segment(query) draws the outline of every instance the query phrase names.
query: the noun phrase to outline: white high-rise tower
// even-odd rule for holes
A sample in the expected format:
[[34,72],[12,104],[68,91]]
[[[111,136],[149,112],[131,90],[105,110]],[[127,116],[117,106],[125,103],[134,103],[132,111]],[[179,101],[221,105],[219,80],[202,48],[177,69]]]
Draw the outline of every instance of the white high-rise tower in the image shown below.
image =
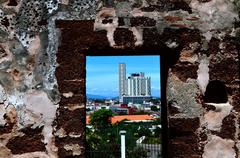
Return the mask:
[[126,83],[125,85],[126,79],[126,67],[125,63],[120,63],[119,66],[119,101],[122,102],[123,100],[123,96],[125,95],[125,91]]

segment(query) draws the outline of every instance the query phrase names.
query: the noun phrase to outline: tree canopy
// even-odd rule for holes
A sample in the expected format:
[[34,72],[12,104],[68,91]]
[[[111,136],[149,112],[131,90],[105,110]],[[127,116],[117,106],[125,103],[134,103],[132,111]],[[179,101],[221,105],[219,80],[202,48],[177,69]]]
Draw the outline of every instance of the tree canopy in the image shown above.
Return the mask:
[[101,109],[91,114],[90,115],[90,124],[97,130],[109,127],[110,125],[111,127],[111,118],[113,115],[113,114],[111,110],[103,109]]

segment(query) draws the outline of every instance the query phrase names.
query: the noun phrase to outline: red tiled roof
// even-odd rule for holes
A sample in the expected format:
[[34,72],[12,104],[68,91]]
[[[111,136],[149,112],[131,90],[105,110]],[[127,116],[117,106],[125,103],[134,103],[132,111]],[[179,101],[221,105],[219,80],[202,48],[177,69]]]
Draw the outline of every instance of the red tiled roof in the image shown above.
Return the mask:
[[[139,121],[150,120],[154,120],[154,118],[149,115],[121,115],[119,116],[113,116],[111,119],[111,123],[114,124],[123,120],[126,119],[130,121]],[[86,124],[89,124],[90,122],[90,118],[89,114],[86,118]]]

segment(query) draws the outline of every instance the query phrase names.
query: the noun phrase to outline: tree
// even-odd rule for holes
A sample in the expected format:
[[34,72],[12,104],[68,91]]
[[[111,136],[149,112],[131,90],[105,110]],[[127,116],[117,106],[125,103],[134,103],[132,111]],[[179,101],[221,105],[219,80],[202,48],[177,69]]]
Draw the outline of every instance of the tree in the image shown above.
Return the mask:
[[104,129],[111,126],[111,118],[113,115],[112,111],[110,110],[105,109],[101,109],[91,114],[90,115],[90,124],[97,130]]
[[152,104],[156,105],[160,103],[160,100],[159,99],[151,98],[153,99],[149,99],[148,101],[154,103]]
[[142,126],[138,131],[138,133],[139,137],[144,136],[150,136],[151,134],[151,132],[148,127],[146,127]]
[[161,136],[161,132],[162,132],[161,128],[157,127],[154,131],[154,136],[156,137],[160,137]]
[[154,111],[158,111],[158,110],[157,106],[151,106],[151,110]]

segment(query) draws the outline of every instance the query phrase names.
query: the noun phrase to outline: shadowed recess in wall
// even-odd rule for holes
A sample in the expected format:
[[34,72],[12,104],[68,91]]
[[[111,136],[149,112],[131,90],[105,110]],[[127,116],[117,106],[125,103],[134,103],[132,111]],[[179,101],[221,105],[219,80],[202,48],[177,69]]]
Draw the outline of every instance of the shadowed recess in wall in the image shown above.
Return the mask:
[[222,82],[218,80],[213,80],[212,82],[211,80],[207,86],[205,94],[204,101],[210,103],[226,103],[228,100],[227,94],[226,87],[223,82]]

